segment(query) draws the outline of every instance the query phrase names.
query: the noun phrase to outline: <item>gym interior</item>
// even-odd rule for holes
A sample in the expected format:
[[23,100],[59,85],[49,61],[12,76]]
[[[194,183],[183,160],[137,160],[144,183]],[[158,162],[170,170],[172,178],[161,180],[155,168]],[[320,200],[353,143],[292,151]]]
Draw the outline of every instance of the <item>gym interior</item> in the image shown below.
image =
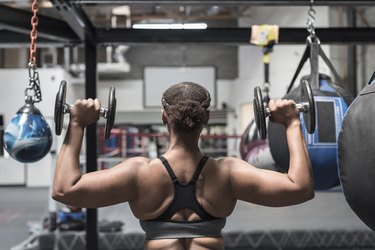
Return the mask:
[[[264,100],[287,98],[308,106],[300,115],[314,175],[315,198],[299,205],[275,208],[238,201],[235,210],[228,218],[223,233],[225,249],[375,249],[374,141],[375,133],[371,128],[374,109],[373,86],[375,63],[375,2],[370,0],[346,1],[329,0],[261,1],[257,0],[221,1],[63,0],[7,0],[0,3],[0,130],[1,134],[0,161],[0,250],[79,249],[143,249],[144,234],[127,203],[96,209],[70,207],[51,199],[51,188],[57,155],[62,144],[69,120],[65,106],[80,98],[99,97],[107,115],[86,131],[80,156],[82,172],[98,171],[109,168],[131,157],[157,158],[169,148],[168,130],[161,119],[161,94],[172,84],[185,81],[200,83],[211,93],[210,119],[200,136],[200,150],[210,157],[236,157],[264,169],[283,172],[288,171],[289,155],[284,131],[268,120]],[[45,124],[40,124],[51,131],[51,139],[41,155],[18,155],[6,135],[14,133],[14,120],[20,112],[32,112],[24,106],[31,98]],[[301,102],[303,82],[309,82],[313,91]],[[253,93],[256,86],[260,87],[260,97]]]

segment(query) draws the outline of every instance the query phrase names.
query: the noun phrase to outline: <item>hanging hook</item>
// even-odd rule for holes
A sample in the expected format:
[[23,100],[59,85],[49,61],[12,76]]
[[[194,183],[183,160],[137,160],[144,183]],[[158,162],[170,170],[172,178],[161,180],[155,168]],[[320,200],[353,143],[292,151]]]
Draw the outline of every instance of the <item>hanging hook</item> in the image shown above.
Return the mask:
[[313,7],[314,0],[311,0],[310,3],[310,7],[308,11],[308,16],[309,16],[307,20],[307,25],[308,25],[307,29],[310,34],[310,36],[315,36],[315,28],[314,24],[316,20],[315,16],[316,14],[316,12],[314,8]]

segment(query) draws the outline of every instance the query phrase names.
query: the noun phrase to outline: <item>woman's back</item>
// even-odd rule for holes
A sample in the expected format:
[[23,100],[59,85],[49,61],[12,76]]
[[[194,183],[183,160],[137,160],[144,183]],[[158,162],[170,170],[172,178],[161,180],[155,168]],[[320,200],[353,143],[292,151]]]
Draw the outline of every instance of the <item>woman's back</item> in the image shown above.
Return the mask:
[[[135,200],[130,201],[130,205],[137,218],[144,220],[154,219],[160,215],[165,211],[172,201],[174,197],[174,185],[165,167],[160,159],[155,159],[149,162],[145,160],[143,166],[139,169],[137,179],[139,183],[138,195]],[[224,166],[220,166],[220,160],[209,158],[203,167],[196,184],[196,198],[200,205],[210,214],[218,218],[225,218],[232,212],[235,205],[235,201],[229,189],[229,168]],[[180,184],[186,184],[190,182],[201,159],[202,155],[198,154],[192,157],[185,153],[176,153],[172,152],[164,155],[165,159],[167,159]],[[193,211],[184,209],[178,212],[170,219],[184,221],[201,219]]]
[[[172,228],[178,227],[178,222],[194,222],[192,230],[194,234],[199,234],[199,229],[196,228],[199,222],[199,228],[205,229],[203,234],[208,235],[210,230],[218,230],[220,235],[221,229],[225,223],[225,218],[232,212],[236,202],[228,188],[229,175],[225,173],[229,169],[219,165],[220,162],[212,158],[208,158],[204,164],[195,184],[195,198],[201,208],[214,218],[209,218],[207,222],[199,216],[199,211],[195,213],[194,202],[190,201],[192,197],[181,197],[190,202],[192,209],[188,208],[182,208],[175,212],[168,218],[158,219],[172,205],[179,202],[174,202],[176,188],[168,171],[160,159],[155,159],[149,162],[145,160],[137,180],[143,180],[139,184],[139,195],[132,201],[130,201],[130,205],[137,218],[141,219],[141,224],[146,231],[151,222],[152,237],[168,237],[161,231],[165,230],[170,231],[168,223],[173,221]],[[178,185],[184,187],[190,186],[194,184],[193,177],[203,159],[201,153],[190,154],[185,150],[174,150],[164,155],[165,159],[169,164],[178,181]],[[146,242],[147,249],[166,249],[170,243],[183,248],[180,249],[195,249],[200,247],[203,249],[219,249],[223,248],[223,241],[221,237],[198,237],[186,239],[164,239],[150,240]],[[187,223],[182,224],[183,229],[177,229],[180,233],[188,228]]]

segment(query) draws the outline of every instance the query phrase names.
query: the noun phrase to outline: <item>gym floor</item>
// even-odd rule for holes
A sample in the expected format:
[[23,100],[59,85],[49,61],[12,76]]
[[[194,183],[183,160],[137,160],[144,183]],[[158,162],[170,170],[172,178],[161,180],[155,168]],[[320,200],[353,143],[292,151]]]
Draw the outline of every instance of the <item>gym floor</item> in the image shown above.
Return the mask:
[[[292,230],[296,229],[311,230],[317,229],[334,230],[370,230],[365,224],[361,222],[348,205],[343,194],[338,188],[329,191],[317,192],[313,200],[300,205],[282,208],[269,208],[241,202],[238,203],[234,212],[228,219],[225,231],[245,231],[276,230]],[[40,224],[44,218],[48,215],[49,192],[48,188],[3,187],[0,187],[0,250],[8,250],[22,242],[28,237],[30,225]],[[133,217],[127,204],[120,204],[118,205],[99,209],[99,221],[105,219],[111,221],[116,221],[120,220],[124,223],[123,232],[140,232],[141,230],[137,220]]]

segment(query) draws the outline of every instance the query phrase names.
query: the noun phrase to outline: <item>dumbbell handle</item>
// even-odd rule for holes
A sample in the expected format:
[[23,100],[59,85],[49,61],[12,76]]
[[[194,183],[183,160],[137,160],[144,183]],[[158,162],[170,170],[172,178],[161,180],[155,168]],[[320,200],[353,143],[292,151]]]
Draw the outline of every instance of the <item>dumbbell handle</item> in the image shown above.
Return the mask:
[[[307,102],[304,102],[300,103],[296,103],[296,106],[299,112],[307,112],[309,107],[309,103]],[[266,118],[267,117],[271,116],[271,113],[269,108],[267,106],[265,109]]]
[[[100,108],[100,112],[99,115],[100,117],[104,117],[106,120],[108,116],[108,108]],[[70,104],[65,103],[64,108],[64,114],[69,113],[70,113],[72,108],[73,108],[73,105],[68,105]]]

